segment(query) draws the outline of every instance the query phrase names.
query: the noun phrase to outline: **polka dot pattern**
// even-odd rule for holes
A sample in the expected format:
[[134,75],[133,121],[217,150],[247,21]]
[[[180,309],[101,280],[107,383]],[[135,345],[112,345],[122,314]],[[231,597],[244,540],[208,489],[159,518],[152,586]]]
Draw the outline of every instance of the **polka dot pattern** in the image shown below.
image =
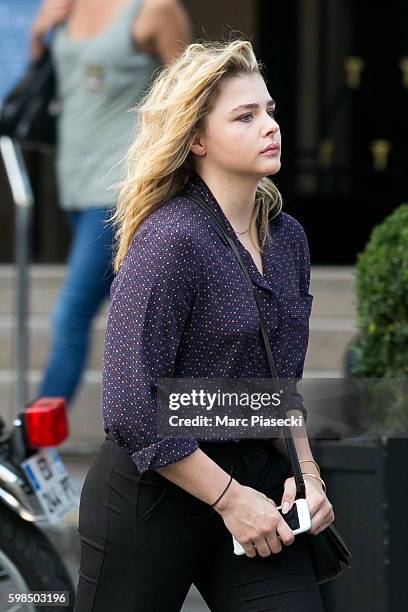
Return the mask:
[[[191,454],[205,438],[159,438],[156,433],[156,412],[155,385],[158,378],[268,378],[269,373],[265,350],[261,338],[256,307],[245,278],[233,253],[220,239],[202,209],[188,197],[174,196],[165,202],[146,219],[134,237],[123,264],[111,285],[111,302],[105,341],[103,376],[102,407],[105,432],[111,432],[116,441],[132,458],[140,473],[167,465]],[[238,247],[255,287],[270,340],[278,376],[282,378],[302,378],[309,333],[309,321],[313,297],[309,294],[310,262],[307,239],[301,224],[287,213],[281,212],[270,224],[270,235],[262,256],[264,276],[259,272],[250,254],[242,244],[209,188],[198,174],[193,174],[184,191],[200,194],[222,219]],[[292,405],[307,417],[301,395],[294,392]]]

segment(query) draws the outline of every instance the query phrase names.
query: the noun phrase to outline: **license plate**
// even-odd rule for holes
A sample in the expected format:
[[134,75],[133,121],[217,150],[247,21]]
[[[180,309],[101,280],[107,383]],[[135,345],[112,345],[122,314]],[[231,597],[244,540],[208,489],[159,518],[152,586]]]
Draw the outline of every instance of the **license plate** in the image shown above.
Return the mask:
[[21,466],[28,479],[45,514],[51,524],[56,524],[69,512],[77,508],[79,504],[79,495],[66,469],[64,464],[55,448],[44,448],[39,451],[23,462]]

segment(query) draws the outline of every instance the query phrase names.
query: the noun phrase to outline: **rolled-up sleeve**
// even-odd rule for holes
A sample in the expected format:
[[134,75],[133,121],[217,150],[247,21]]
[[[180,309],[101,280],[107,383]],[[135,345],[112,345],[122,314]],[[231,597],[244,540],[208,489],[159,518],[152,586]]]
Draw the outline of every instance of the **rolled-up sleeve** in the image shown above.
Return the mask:
[[111,432],[116,441],[129,452],[139,471],[143,472],[167,465],[188,456],[200,446],[194,438],[157,437],[157,408],[156,383],[159,378],[170,378],[174,376],[178,348],[195,299],[199,274],[192,239],[180,226],[160,225],[155,227],[141,228],[134,238],[121,268],[112,285],[111,294],[111,304],[105,341],[102,394],[102,402],[105,431]]

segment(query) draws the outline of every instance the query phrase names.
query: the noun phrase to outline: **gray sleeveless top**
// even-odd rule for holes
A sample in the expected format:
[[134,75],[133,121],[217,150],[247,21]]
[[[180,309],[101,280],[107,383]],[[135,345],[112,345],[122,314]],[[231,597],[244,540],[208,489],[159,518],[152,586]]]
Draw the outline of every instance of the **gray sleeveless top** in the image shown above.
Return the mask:
[[83,209],[91,207],[108,207],[116,204],[117,190],[111,187],[124,176],[123,157],[134,136],[136,125],[135,111],[130,110],[139,102],[140,98],[147,90],[161,63],[158,57],[147,53],[138,48],[132,36],[131,27],[142,0],[131,0],[106,29],[95,36],[82,40],[72,40],[69,36],[66,23],[58,28],[52,42],[52,52],[56,68],[61,111],[58,122],[57,174],[61,206],[66,209]]

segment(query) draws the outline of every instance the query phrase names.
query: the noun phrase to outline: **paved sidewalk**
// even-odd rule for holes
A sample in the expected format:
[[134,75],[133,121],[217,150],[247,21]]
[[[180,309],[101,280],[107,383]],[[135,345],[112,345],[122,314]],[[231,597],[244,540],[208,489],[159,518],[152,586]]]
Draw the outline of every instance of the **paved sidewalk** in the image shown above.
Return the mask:
[[[79,536],[77,531],[78,521],[78,511],[74,511],[66,515],[60,526],[56,527],[48,527],[45,531],[59,552],[65,564],[71,575],[74,585],[77,586],[80,554]],[[80,493],[87,471],[93,459],[92,455],[66,455],[61,453],[61,457],[73,480],[74,484]],[[204,602],[201,596],[193,586],[188,595],[182,608],[182,612],[208,612],[208,608]]]

